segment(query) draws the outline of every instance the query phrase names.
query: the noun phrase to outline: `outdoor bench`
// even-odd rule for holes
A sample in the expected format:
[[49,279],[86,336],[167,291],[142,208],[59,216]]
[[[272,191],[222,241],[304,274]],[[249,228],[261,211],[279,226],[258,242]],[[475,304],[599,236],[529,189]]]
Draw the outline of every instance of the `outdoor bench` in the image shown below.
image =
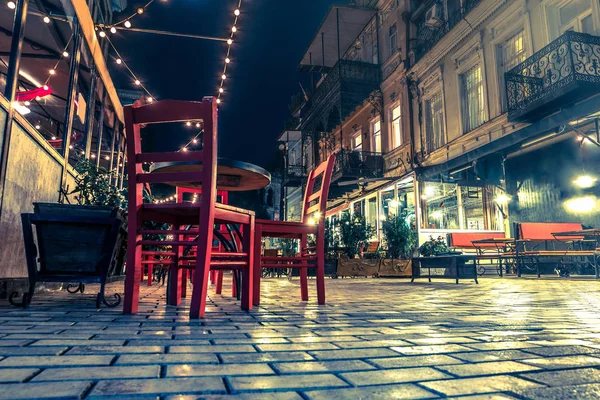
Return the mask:
[[449,247],[453,250],[460,251],[466,254],[475,255],[478,274],[482,276],[485,272],[485,267],[481,266],[481,261],[485,260],[492,264],[496,261],[499,275],[502,276],[501,257],[506,247],[506,243],[502,240],[506,238],[504,232],[453,232],[448,234],[448,239]]

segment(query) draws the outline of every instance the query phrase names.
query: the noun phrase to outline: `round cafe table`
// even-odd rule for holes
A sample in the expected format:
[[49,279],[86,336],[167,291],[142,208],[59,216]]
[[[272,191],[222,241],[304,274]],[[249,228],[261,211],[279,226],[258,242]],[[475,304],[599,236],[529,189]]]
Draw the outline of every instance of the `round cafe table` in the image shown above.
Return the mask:
[[[246,162],[228,159],[219,157],[217,165],[217,190],[233,192],[240,191],[249,191],[261,189],[269,185],[271,181],[271,176],[269,172],[259,166]],[[200,172],[202,171],[202,162],[192,161],[186,161],[184,162],[158,162],[153,164],[150,169],[150,173]],[[170,185],[191,189],[202,189],[202,181],[197,182],[169,182]]]

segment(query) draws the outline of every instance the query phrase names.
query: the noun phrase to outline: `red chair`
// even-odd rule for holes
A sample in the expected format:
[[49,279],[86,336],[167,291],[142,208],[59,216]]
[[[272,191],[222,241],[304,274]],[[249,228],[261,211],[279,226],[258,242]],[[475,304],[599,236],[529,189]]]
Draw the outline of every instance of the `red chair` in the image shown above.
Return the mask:
[[[308,301],[307,268],[316,268],[316,273],[318,304],[325,304],[324,260],[325,262],[324,243],[325,221],[324,219],[330,183],[335,161],[335,155],[331,155],[328,160],[320,164],[317,168],[310,172],[304,196],[302,218],[301,222],[274,221],[264,220],[256,220],[254,248],[254,296],[253,301],[254,305],[260,305],[260,281],[262,268],[296,268],[300,270],[301,301]],[[261,245],[263,237],[300,239],[300,252],[296,257],[266,256],[261,256]],[[316,246],[307,247],[307,235],[316,235]]]
[[[190,242],[181,238],[190,232],[180,229],[187,225],[198,225],[198,235],[194,241],[197,250],[194,275],[194,285],[190,308],[190,318],[204,317],[210,268],[241,268],[244,280],[241,304],[243,309],[252,309],[252,284],[254,216],[252,212],[216,203],[217,161],[217,112],[216,101],[212,98],[206,98],[201,102],[193,102],[166,100],[144,105],[135,104],[124,108],[125,122],[127,132],[128,186],[128,244],[125,289],[124,313],[134,313],[138,311],[140,276],[142,269],[142,246],[169,245],[173,250],[173,265],[179,266],[179,251],[182,246],[189,246]],[[141,125],[169,122],[182,122],[191,120],[204,122],[203,151],[142,153],[140,130]],[[144,204],[142,194],[143,184],[159,182],[174,184],[185,182],[202,182],[203,195],[199,203]],[[243,233],[243,253],[218,253],[212,251],[213,228],[216,223],[226,223],[241,224]],[[143,173],[142,164],[148,162],[195,162],[204,165],[201,171],[193,170],[157,173]],[[174,229],[162,233],[174,235],[173,240],[167,241],[143,240],[143,235],[156,232],[142,230],[142,223],[146,220],[170,224]],[[170,286],[170,304],[179,304],[181,300],[182,269],[171,267]]]

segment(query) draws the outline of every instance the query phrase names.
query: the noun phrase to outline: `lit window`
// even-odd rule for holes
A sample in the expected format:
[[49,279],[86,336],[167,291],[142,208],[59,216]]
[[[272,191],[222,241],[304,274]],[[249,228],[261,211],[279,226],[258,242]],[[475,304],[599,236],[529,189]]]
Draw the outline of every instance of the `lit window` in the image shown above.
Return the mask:
[[502,111],[507,112],[507,103],[505,89],[504,91],[505,85],[504,75],[526,59],[526,54],[524,46],[524,42],[523,31],[520,32],[511,37],[499,46],[498,53],[500,58],[499,81]]
[[427,100],[425,102],[425,117],[426,147],[428,152],[431,152],[441,147],[445,144],[444,111],[442,97],[441,93],[437,93]]
[[391,114],[391,139],[392,149],[399,147],[402,143],[401,120],[401,109],[399,104],[398,106],[392,109]]
[[371,128],[372,126],[372,130],[373,146],[372,151],[376,152],[377,153],[381,153],[381,123],[378,119],[376,122],[372,123]]
[[352,137],[352,143],[351,143],[353,152],[354,151],[362,151],[362,134],[360,131]]
[[483,83],[481,65],[476,65],[461,75],[461,91],[463,126],[463,132],[465,133],[474,129],[483,124],[485,115]]

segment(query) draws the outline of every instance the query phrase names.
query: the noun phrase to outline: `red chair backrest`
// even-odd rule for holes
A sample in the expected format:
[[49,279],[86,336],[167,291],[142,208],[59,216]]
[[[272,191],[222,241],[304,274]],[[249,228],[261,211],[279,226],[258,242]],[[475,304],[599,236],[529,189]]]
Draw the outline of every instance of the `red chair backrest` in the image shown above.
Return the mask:
[[[177,201],[180,203],[184,202],[183,201],[183,194],[188,193],[196,194],[201,195],[203,190],[199,189],[193,189],[189,188],[177,187],[176,191],[177,197]],[[217,191],[217,201],[221,203],[222,204],[228,204],[228,192],[226,191]]]
[[[200,102],[196,102],[172,100],[164,100],[145,105],[141,105],[137,102],[124,108],[125,125],[127,134],[127,140],[129,201],[130,205],[141,206],[142,198],[142,190],[144,182],[202,182],[202,188],[205,195],[201,200],[201,213],[211,221],[214,214],[214,205],[216,197],[217,147],[217,108],[216,101],[209,97]],[[141,142],[140,125],[174,122],[183,122],[191,120],[196,121],[202,120],[204,124],[203,147],[201,151],[147,153],[142,153]],[[203,167],[201,172],[156,173],[146,177],[141,165],[145,162],[168,162],[170,161],[197,161],[202,162]]]
[[[500,232],[491,233],[479,232],[454,232],[449,234],[450,238],[450,245],[454,247],[461,248],[474,248],[472,241],[476,240],[491,239],[498,239],[506,237],[504,233]],[[493,243],[488,244],[478,244],[477,248],[478,247],[487,247],[494,248],[497,246]]]
[[[307,222],[316,213],[320,214],[319,222],[324,221],[327,201],[332,174],[335,161],[336,155],[332,154],[329,158],[314,169],[309,174],[303,202],[302,223]],[[315,188],[317,181],[321,177],[320,187]]]
[[[540,241],[555,240],[553,233],[574,231],[578,231],[582,230],[582,224],[578,223],[542,223],[522,222],[518,224],[519,228],[519,239],[527,239],[535,241]],[[570,236],[569,239],[574,240],[583,239],[583,236],[579,237]],[[565,239],[563,238],[557,237],[560,239]]]

